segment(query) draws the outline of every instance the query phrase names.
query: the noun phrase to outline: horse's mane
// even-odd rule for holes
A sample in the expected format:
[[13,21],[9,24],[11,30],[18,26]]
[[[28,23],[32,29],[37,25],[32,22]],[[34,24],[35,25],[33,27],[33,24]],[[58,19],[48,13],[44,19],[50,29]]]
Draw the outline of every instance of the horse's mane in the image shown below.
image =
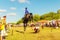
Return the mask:
[[[28,19],[26,20],[32,21],[33,19],[33,14],[31,13],[27,14],[26,13],[22,19],[25,20]],[[27,16],[28,16],[28,17],[27,18]]]

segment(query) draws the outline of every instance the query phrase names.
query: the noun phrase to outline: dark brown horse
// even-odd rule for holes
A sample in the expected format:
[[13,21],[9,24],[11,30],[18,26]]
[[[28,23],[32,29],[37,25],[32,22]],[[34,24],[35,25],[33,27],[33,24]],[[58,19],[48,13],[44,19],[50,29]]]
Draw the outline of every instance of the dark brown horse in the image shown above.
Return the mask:
[[30,14],[25,14],[25,16],[23,18],[24,30],[25,32],[27,25],[28,22],[33,20],[33,16],[32,13],[28,13]]

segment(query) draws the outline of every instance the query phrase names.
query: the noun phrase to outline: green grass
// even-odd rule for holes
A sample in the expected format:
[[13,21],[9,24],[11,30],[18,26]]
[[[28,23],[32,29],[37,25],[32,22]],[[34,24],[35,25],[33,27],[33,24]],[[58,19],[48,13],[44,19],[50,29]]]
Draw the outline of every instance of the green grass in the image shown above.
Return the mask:
[[[23,28],[24,27],[13,27],[11,30],[10,28],[10,30],[7,37],[6,36],[6,40],[60,40],[60,27],[59,29],[55,29],[47,27],[46,27],[43,29],[40,28],[40,32],[38,33],[34,33],[33,34],[34,30],[33,31],[31,27],[27,27],[27,29],[24,33]],[[12,35],[12,30],[13,28],[13,33]],[[52,29],[52,30],[51,31],[51,29]]]

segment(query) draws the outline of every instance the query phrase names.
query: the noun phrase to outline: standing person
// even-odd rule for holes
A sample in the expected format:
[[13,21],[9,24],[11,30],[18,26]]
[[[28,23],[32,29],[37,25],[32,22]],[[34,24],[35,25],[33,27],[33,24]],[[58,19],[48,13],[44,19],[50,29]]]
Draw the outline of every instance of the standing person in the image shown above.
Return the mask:
[[41,26],[43,30],[44,28],[44,22],[41,22]]
[[55,29],[56,25],[56,21],[54,20],[52,20],[52,25]]
[[3,23],[5,26],[6,36],[7,34],[7,29],[6,20],[6,16],[3,16]]
[[0,22],[0,40],[2,40],[1,32],[2,30],[1,25],[2,27],[2,22]]
[[0,36],[1,40],[5,40],[5,26],[2,19],[1,18],[0,27]]
[[2,40],[5,40],[5,36],[7,35],[6,30],[6,26],[5,28],[6,24],[6,20],[4,15],[3,19],[1,19],[2,21],[1,32]]
[[7,30],[6,21],[6,16],[3,16],[3,22],[5,25],[5,30]]
[[5,26],[2,22],[1,31],[1,36],[2,40],[5,40]]

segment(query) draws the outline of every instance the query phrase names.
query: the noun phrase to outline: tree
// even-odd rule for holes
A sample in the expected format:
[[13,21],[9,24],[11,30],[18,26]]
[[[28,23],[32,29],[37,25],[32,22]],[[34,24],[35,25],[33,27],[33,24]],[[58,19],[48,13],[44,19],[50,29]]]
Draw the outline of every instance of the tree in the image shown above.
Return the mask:
[[50,13],[45,14],[40,17],[41,20],[51,20],[56,18],[54,16],[57,14],[53,12],[48,12]]
[[33,17],[33,21],[39,21],[40,19],[40,15],[38,14],[34,14]]
[[60,9],[56,12],[59,14],[60,14]]
[[19,24],[23,22],[23,20],[21,19],[15,24]]

